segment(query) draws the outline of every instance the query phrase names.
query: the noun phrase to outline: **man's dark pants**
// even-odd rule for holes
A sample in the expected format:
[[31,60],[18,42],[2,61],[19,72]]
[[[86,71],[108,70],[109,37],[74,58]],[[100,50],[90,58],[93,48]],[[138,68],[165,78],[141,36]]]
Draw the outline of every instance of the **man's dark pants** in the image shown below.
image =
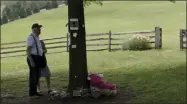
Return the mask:
[[37,69],[37,65],[36,67],[32,67],[29,59],[28,58],[27,56],[27,63],[29,67],[30,71],[29,78],[29,96],[33,96],[36,95],[37,91],[37,86],[39,79],[40,75],[40,71],[38,67]]

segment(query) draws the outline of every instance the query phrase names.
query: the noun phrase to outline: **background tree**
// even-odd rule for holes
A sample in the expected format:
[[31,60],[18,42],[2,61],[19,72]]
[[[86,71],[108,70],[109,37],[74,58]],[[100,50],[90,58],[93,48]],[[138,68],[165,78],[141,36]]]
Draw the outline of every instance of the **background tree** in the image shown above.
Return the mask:
[[3,24],[2,21],[2,16],[1,19],[1,26]]
[[38,6],[40,10],[45,9],[46,9],[47,0],[43,0],[41,1],[37,1]]
[[24,1],[26,2],[22,2],[21,5],[24,9],[26,13],[26,16],[28,16],[32,15],[31,3],[28,1]]
[[4,24],[8,23],[8,17],[5,12],[4,14],[3,12],[2,19],[2,24]]
[[27,13],[24,7],[20,7],[20,9],[19,14],[20,18],[24,18],[27,17]]
[[14,13],[20,17],[18,18],[23,18],[27,17],[27,13],[25,9],[27,6],[28,6],[26,1],[18,1],[15,5],[15,9]]
[[13,5],[14,7],[14,12],[18,19],[20,18],[20,13],[22,4],[21,6],[21,2],[17,1],[19,2],[17,2]]
[[40,11],[38,4],[37,6],[37,1],[31,1],[31,4],[30,4],[32,12],[33,12],[33,14],[41,12]]
[[12,7],[8,7],[10,8],[10,11],[8,15],[7,13],[8,19],[10,22],[16,20],[15,16],[15,12],[14,12]]
[[47,10],[52,9],[52,2],[51,1],[47,1],[46,6],[46,8]]
[[12,11],[14,12],[14,16],[15,20],[18,19],[19,19],[19,7],[15,4],[13,4],[12,7]]
[[27,16],[28,16],[32,15],[32,11],[31,8],[27,7],[26,10]]
[[53,0],[51,4],[52,4],[52,8],[58,8],[58,4],[57,0]]
[[3,10],[3,12],[2,10],[3,14],[7,16],[8,21],[12,21],[15,20],[14,12],[12,10],[11,6],[6,6]]

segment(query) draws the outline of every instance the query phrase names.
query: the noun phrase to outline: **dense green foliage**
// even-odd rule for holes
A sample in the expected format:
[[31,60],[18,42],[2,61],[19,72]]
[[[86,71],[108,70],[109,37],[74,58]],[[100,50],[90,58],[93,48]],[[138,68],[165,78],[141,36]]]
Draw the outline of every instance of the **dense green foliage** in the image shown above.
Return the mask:
[[[9,2],[5,1],[4,0],[2,4],[6,6],[5,7],[2,12],[3,12],[2,17],[3,17],[5,22],[2,22],[2,24],[7,23],[5,18],[7,15],[8,21],[9,22],[16,20],[20,18],[26,18],[26,17],[40,12],[40,10],[44,9],[49,10],[54,8],[58,8],[58,7],[62,2],[63,1],[52,0],[36,1],[28,1],[24,0],[22,1],[11,1]],[[102,5],[102,1],[100,0],[85,0],[84,2],[85,6],[87,6],[91,4],[92,3],[94,3]],[[66,4],[67,2],[67,1],[63,3]]]

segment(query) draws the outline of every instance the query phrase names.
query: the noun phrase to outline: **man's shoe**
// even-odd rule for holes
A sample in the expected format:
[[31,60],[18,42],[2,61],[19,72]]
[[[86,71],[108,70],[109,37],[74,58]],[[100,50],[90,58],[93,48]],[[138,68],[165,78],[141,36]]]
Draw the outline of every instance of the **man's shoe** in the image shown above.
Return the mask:
[[52,91],[53,90],[48,90],[48,94],[50,94]]
[[36,95],[37,96],[42,96],[44,95],[37,92]]

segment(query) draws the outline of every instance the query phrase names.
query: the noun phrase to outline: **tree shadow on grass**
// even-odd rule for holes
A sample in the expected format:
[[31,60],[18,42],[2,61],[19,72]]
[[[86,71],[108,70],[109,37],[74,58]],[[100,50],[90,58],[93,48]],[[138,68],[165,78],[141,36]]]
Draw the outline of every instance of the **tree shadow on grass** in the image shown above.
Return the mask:
[[125,68],[121,68],[113,70],[103,72],[107,80],[117,84],[118,85],[120,85],[120,87],[130,89],[135,92],[135,97],[132,99],[133,103],[142,103],[146,104],[151,103],[149,104],[155,103],[159,103],[157,104],[164,103],[180,103],[185,104],[186,100],[186,74],[186,64],[184,63],[180,63],[182,64],[178,64],[171,66],[164,67],[160,66],[149,69],[138,69],[135,71],[126,71]]
[[[60,103],[67,104],[81,104],[92,103],[97,104],[101,103],[114,104],[141,103],[151,103],[149,104],[156,103],[183,103],[185,104],[186,100],[185,101],[186,83],[186,64],[184,63],[185,64],[176,65],[172,67],[170,66],[162,68],[163,67],[158,67],[150,69],[143,69],[145,70],[138,69],[135,71],[127,71],[125,68],[111,69],[99,72],[97,73],[103,73],[104,75],[104,79],[110,82],[115,83],[120,87],[120,91],[119,96],[111,98],[112,97],[102,97],[99,99],[76,99],[69,101],[62,101],[61,99],[57,99],[50,101],[48,101],[47,96],[45,96],[40,99],[32,101],[34,102],[29,104],[62,104]],[[52,82],[54,87],[61,89],[61,87],[65,85],[67,87],[68,80],[67,75],[68,77],[68,71],[64,71],[62,72],[55,72],[53,73]],[[3,99],[4,103],[2,101],[2,104],[28,104],[28,99],[28,97],[21,97],[23,98],[11,99]],[[17,83],[17,86],[21,86],[16,88],[21,89],[27,86],[22,86],[18,85],[21,83]],[[16,82],[16,80],[12,78],[10,78],[11,80]],[[26,82],[21,82],[24,83],[28,83]]]

